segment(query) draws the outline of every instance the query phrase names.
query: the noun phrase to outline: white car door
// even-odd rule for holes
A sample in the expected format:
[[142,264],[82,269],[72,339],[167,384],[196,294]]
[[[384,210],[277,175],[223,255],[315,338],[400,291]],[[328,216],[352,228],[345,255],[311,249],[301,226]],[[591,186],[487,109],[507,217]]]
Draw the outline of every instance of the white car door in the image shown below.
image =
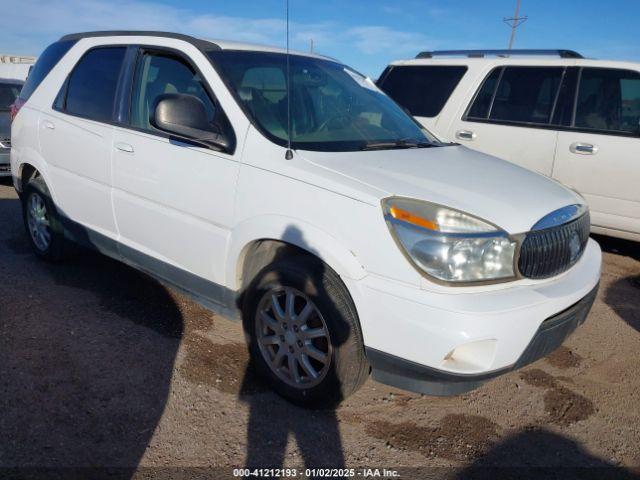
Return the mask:
[[621,234],[627,233],[640,234],[640,72],[630,70],[597,68],[581,68],[575,112],[570,127],[559,133],[553,177],[579,191],[589,203],[593,226],[617,230]]
[[[205,105],[212,125],[233,141],[234,134],[224,113],[212,95],[202,76],[187,57],[173,50],[151,49],[140,49],[133,82],[128,126],[117,126],[114,133],[113,182],[113,202],[116,220],[120,234],[121,252],[143,267],[184,285],[193,279],[190,274],[224,285],[224,261],[234,210],[234,198],[239,166],[237,149],[221,152],[192,143],[178,141],[152,126],[150,120],[158,97],[163,94],[178,93],[197,96]],[[180,279],[169,278],[177,273],[184,276]],[[214,297],[215,293],[208,292],[205,296]]]
[[127,47],[101,47],[89,50],[79,61],[70,74],[59,94],[53,107],[41,113],[39,123],[39,136],[42,155],[47,163],[47,169],[51,186],[62,214],[85,227],[112,238],[117,236],[111,201],[111,165],[114,106],[119,77]]
[[554,103],[565,67],[542,67],[508,66],[494,68],[487,76],[471,102],[461,105],[453,120],[446,130],[447,137],[468,147],[509,161],[534,171],[551,176],[557,136],[557,131],[550,127],[552,120]]

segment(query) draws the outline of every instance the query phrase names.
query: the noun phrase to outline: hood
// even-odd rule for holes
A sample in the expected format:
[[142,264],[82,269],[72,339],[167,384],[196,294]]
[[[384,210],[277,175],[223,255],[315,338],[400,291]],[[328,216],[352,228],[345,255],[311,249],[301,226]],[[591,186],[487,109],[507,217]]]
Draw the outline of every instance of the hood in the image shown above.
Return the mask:
[[463,211],[495,224],[511,234],[529,231],[536,222],[549,213],[567,205],[584,203],[583,199],[575,193],[553,180],[510,163],[460,146],[446,146],[420,149],[406,149],[357,152],[322,152],[300,151],[300,155],[309,162],[367,186],[367,191],[379,191],[381,199],[388,196],[402,196],[436,203]]

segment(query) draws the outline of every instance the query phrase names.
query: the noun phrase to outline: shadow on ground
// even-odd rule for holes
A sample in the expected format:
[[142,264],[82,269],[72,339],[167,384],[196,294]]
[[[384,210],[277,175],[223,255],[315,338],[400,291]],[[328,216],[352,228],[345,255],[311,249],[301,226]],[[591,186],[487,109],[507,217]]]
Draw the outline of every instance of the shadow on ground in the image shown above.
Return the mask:
[[[161,284],[120,263],[87,251],[79,251],[65,264],[49,264],[36,259],[27,247],[27,239],[22,227],[18,199],[0,199],[0,285],[11,285],[12,297],[3,299],[0,307],[0,467],[47,469],[78,467],[120,467],[112,478],[127,478],[132,475],[148,445],[165,407],[176,355],[183,332],[183,317],[173,298]],[[85,478],[96,477],[98,472],[84,472]]]
[[483,456],[479,458],[457,475],[457,479],[490,480],[497,479],[530,480],[548,479],[577,480],[610,480],[640,479],[640,472],[635,472],[616,466],[615,464],[593,456],[572,439],[544,429],[534,429],[520,432],[506,438],[496,444]]
[[[640,266],[633,271],[628,272],[628,274],[615,279],[607,288],[605,292],[605,302],[628,324],[636,330],[640,332]],[[631,241],[601,236],[597,236],[596,239],[600,244],[603,251],[614,254],[625,256],[640,261],[640,243]]]
[[[251,339],[250,347],[260,359],[249,364],[242,387],[240,399],[248,404],[250,412],[247,428],[247,445],[246,468],[280,468],[285,466],[285,455],[289,439],[294,437],[306,468],[345,468],[345,459],[336,414],[333,408],[322,410],[311,410],[298,407],[272,395],[243,395],[251,384],[253,370],[261,371],[264,378],[274,379],[276,375],[265,362],[255,337],[253,320],[244,319],[245,335]],[[307,303],[294,302],[288,306],[289,296],[282,291],[282,286],[293,287],[304,293],[320,310],[331,330],[334,354],[329,353],[331,364],[324,381],[341,389],[340,378],[336,373],[336,358],[340,358],[341,346],[356,336],[351,326],[344,318],[332,295],[327,290],[325,274],[326,265],[320,261],[310,261],[305,257],[292,257],[288,252],[286,267],[275,268],[267,267],[258,274],[248,291],[256,301],[249,299],[247,312],[255,311],[270,319],[270,328],[263,327],[273,335],[292,333],[286,329],[298,328],[297,321]],[[304,383],[321,372],[322,363],[316,363],[311,355],[307,355],[302,343],[298,342],[301,354],[292,346],[288,347],[283,334],[278,345],[265,347],[264,355],[270,355],[274,370],[279,363],[278,370],[296,374]],[[306,245],[302,232],[296,226],[288,226],[282,234],[282,239],[298,245]],[[326,351],[328,344],[321,339],[310,340],[315,352]],[[256,299],[270,298],[271,306],[276,295],[278,308],[260,309],[263,304]],[[283,260],[281,250],[276,253],[273,264],[277,265]],[[292,316],[278,320],[285,313],[290,311]],[[312,248],[307,245],[306,250],[313,252]],[[310,326],[311,317],[305,325]],[[292,325],[286,326],[291,319]],[[322,325],[317,323],[314,328]],[[302,361],[304,356],[307,364]]]
[[634,259],[640,261],[640,242],[636,242],[628,240],[600,235],[591,235],[600,245],[601,249],[605,252],[626,256]]

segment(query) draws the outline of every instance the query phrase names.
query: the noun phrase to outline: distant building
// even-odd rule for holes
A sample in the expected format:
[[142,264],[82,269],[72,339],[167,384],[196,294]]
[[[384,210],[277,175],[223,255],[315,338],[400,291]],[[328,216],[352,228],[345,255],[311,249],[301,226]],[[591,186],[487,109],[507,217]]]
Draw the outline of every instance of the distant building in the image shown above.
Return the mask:
[[31,68],[34,64],[36,60],[36,57],[6,54],[0,54],[0,78],[13,78],[23,80],[25,80]]

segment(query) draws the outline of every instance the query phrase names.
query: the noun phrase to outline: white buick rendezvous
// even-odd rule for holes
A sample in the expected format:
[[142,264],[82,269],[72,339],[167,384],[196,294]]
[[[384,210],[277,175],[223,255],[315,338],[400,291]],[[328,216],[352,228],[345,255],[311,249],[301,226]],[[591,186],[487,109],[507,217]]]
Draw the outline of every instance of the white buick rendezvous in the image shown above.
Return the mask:
[[333,59],[229,42],[215,42],[159,32],[96,32],[65,36],[44,50],[14,107],[11,160],[14,183],[22,201],[25,224],[35,253],[48,260],[61,259],[70,240],[99,250],[184,291],[205,306],[229,316],[241,317],[255,366],[279,394],[299,403],[335,403],[355,391],[371,372],[376,380],[410,390],[439,396],[467,391],[491,378],[534,361],[555,349],[587,317],[599,283],[601,252],[589,235],[589,212],[581,196],[540,175],[458,145],[443,143],[422,128],[367,78]]

